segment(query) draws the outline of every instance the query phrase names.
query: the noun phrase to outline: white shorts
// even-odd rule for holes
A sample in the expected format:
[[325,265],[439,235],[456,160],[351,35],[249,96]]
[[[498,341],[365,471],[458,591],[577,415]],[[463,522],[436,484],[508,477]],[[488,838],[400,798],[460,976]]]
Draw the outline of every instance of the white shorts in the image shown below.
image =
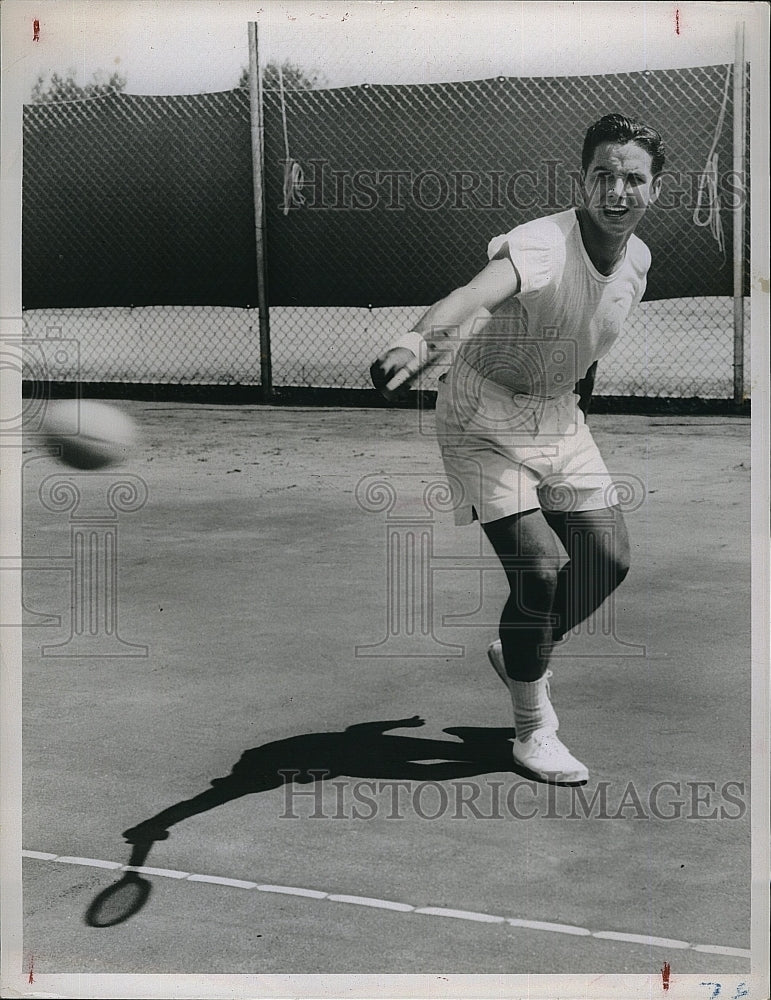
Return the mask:
[[617,491],[578,406],[578,397],[574,392],[555,397],[538,397],[516,393],[484,377],[459,356],[450,371],[440,380],[436,414],[437,434],[445,469],[452,491],[455,523],[462,526],[478,519],[482,524],[532,509],[564,512],[603,509],[618,504]]

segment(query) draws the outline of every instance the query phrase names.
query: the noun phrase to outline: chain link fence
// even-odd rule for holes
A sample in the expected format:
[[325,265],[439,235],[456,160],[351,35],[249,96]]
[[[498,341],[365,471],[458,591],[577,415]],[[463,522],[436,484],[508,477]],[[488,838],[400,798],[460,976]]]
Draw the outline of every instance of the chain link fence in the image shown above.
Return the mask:
[[[597,393],[617,396],[731,398],[733,391],[733,203],[743,192],[732,166],[733,68],[716,66],[596,77],[508,79],[421,86],[367,86],[315,91],[264,91],[268,295],[274,385],[364,389],[371,358],[436,300],[480,270],[490,238],[532,218],[566,209],[577,202],[581,146],[586,125],[613,110],[649,121],[663,133],[668,151],[662,196],[638,230],[654,256],[645,299],[598,372]],[[23,297],[28,338],[77,341],[80,381],[212,385],[259,385],[260,359],[248,90],[217,94],[155,98],[121,95],[24,108]]]

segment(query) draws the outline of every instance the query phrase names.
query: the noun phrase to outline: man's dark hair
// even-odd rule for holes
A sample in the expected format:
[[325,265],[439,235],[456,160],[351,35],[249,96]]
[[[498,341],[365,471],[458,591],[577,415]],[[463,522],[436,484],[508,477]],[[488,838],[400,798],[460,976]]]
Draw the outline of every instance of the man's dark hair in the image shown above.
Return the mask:
[[604,142],[628,143],[633,142],[643,148],[650,154],[652,163],[651,167],[653,176],[658,175],[663,169],[665,161],[665,146],[661,136],[657,130],[642,123],[619,114],[610,114],[604,116],[588,128],[582,150],[582,167],[585,172],[592,160],[596,147]]

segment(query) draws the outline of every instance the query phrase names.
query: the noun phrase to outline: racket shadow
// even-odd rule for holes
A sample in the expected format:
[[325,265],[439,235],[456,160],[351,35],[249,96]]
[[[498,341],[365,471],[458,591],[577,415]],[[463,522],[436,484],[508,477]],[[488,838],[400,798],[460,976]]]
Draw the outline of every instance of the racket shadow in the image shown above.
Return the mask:
[[[514,729],[471,727],[447,728],[443,731],[456,739],[431,739],[389,734],[389,730],[424,726],[424,720],[418,716],[353,724],[343,731],[304,734],[269,743],[245,751],[227,776],[213,779],[209,788],[192,798],[177,802],[122,833],[132,848],[129,867],[142,867],[154,843],[168,839],[170,826],[249,794],[269,791],[291,783],[306,784],[342,777],[388,780],[445,781],[513,770],[509,740],[514,737]],[[137,872],[127,871],[117,883],[99,893],[86,911],[85,922],[91,927],[110,927],[129,919],[143,908],[149,897],[152,885]]]
[[[96,928],[112,927],[129,919],[140,911],[146,904],[152,890],[151,882],[135,871],[126,871],[120,880],[99,893],[89,905],[84,917],[86,925]],[[128,865],[140,867],[146,859],[151,843],[134,845]]]

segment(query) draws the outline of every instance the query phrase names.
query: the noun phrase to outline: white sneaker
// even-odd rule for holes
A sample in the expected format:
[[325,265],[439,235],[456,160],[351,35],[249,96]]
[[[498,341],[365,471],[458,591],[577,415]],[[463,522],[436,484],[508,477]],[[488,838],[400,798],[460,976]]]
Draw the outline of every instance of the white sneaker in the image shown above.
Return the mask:
[[588,781],[588,769],[572,755],[550,727],[537,730],[524,740],[514,739],[512,743],[514,761],[540,779],[552,783],[582,783]]

